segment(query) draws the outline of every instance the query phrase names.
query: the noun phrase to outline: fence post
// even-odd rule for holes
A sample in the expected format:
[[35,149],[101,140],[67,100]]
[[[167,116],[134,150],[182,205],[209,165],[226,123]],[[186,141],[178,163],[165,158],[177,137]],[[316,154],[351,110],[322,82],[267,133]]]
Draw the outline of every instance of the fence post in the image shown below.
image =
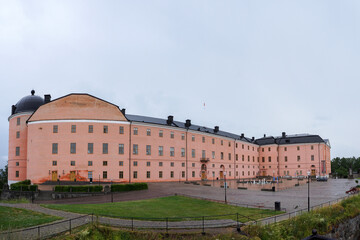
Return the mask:
[[237,221],[237,231],[240,232],[240,228],[239,224],[238,213],[236,213]]
[[275,216],[275,219],[274,220],[276,224],[276,214]]
[[40,230],[40,225],[38,228],[38,239],[41,239]]
[[71,218],[69,221],[69,229],[71,235]]
[[92,212],[92,225],[93,223],[93,216],[94,214]]
[[168,233],[168,218],[166,218],[166,233]]
[[205,230],[204,221],[204,215],[202,218],[202,224],[203,230],[202,228],[203,232],[202,230],[202,235],[205,235],[205,231],[204,228]]
[[132,226],[131,224],[132,228],[132,232],[134,229],[133,218],[131,220],[132,222]]

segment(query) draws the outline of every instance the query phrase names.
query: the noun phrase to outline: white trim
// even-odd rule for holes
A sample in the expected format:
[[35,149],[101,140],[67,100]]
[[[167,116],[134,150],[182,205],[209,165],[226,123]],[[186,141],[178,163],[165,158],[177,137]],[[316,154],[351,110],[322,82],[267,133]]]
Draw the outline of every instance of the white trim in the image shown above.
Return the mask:
[[156,127],[164,129],[175,130],[182,132],[186,132],[186,129],[185,129],[178,127],[167,126],[158,124],[146,123],[141,122],[131,121],[133,126],[141,126]]
[[28,122],[28,125],[44,123],[77,123],[81,122],[96,123],[111,123],[127,125],[131,124],[127,121],[113,120],[100,120],[82,119],[63,119],[61,120],[44,120],[34,121]]

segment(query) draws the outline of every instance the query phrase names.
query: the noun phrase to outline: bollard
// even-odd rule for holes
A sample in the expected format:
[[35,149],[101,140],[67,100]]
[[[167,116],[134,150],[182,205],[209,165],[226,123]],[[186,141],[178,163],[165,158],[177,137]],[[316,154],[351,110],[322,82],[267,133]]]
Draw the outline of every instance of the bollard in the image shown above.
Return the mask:
[[204,215],[202,218],[202,226],[203,228],[202,235],[205,235],[205,231],[204,228],[205,230],[204,221]]
[[69,229],[71,235],[71,218],[69,221]]
[[239,224],[238,213],[236,213],[237,221],[237,231],[240,232],[240,228]]
[[166,233],[168,233],[168,218],[166,218]]
[[40,225],[38,228],[38,239],[41,239],[40,230]]
[[134,230],[133,217],[132,219],[132,232]]

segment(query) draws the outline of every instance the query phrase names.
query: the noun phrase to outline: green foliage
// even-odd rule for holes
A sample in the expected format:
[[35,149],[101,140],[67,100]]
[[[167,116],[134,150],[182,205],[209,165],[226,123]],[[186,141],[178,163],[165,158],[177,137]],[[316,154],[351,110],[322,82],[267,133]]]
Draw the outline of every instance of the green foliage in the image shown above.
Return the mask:
[[0,190],[2,190],[4,185],[8,183],[8,164],[7,166],[6,164],[5,169],[0,169]]
[[360,157],[356,158],[355,157],[349,158],[340,158],[339,157],[332,159],[331,166],[331,168],[332,174],[342,178],[347,178],[349,173],[349,172],[350,167],[353,171],[354,172],[359,172],[360,170]]
[[17,183],[11,184],[10,189],[13,191],[37,191],[38,189],[38,185],[32,185],[24,184],[20,184],[23,182],[19,182]]
[[77,193],[86,192],[101,192],[103,190],[103,186],[55,186],[55,192],[75,192],[73,193],[79,192]]
[[111,185],[111,191],[114,192],[123,192],[128,191],[141,190],[148,189],[148,187],[147,183],[134,183],[132,184],[117,184]]
[[276,224],[272,224],[264,226],[258,225],[248,226],[243,230],[251,236],[256,236],[263,240],[277,239],[281,240],[290,239],[302,239],[312,234],[311,233],[312,229],[317,229],[318,233],[321,235],[325,234],[331,231],[333,227],[337,226],[340,223],[347,219],[352,218],[360,214],[360,196],[354,196],[334,205],[315,210]]

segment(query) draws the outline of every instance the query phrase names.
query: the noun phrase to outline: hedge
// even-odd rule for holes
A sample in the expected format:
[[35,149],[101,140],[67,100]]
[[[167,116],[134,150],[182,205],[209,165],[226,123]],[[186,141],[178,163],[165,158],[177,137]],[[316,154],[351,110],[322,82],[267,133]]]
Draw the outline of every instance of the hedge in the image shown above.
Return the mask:
[[11,185],[10,189],[13,191],[37,191],[38,187],[38,185],[30,185],[20,184],[14,183],[16,184],[11,184]]
[[103,186],[55,186],[55,187],[54,191],[57,192],[101,192],[103,190]]
[[134,183],[132,184],[115,184],[111,185],[111,191],[114,192],[121,192],[130,191],[139,190],[148,189],[148,187],[147,183]]

